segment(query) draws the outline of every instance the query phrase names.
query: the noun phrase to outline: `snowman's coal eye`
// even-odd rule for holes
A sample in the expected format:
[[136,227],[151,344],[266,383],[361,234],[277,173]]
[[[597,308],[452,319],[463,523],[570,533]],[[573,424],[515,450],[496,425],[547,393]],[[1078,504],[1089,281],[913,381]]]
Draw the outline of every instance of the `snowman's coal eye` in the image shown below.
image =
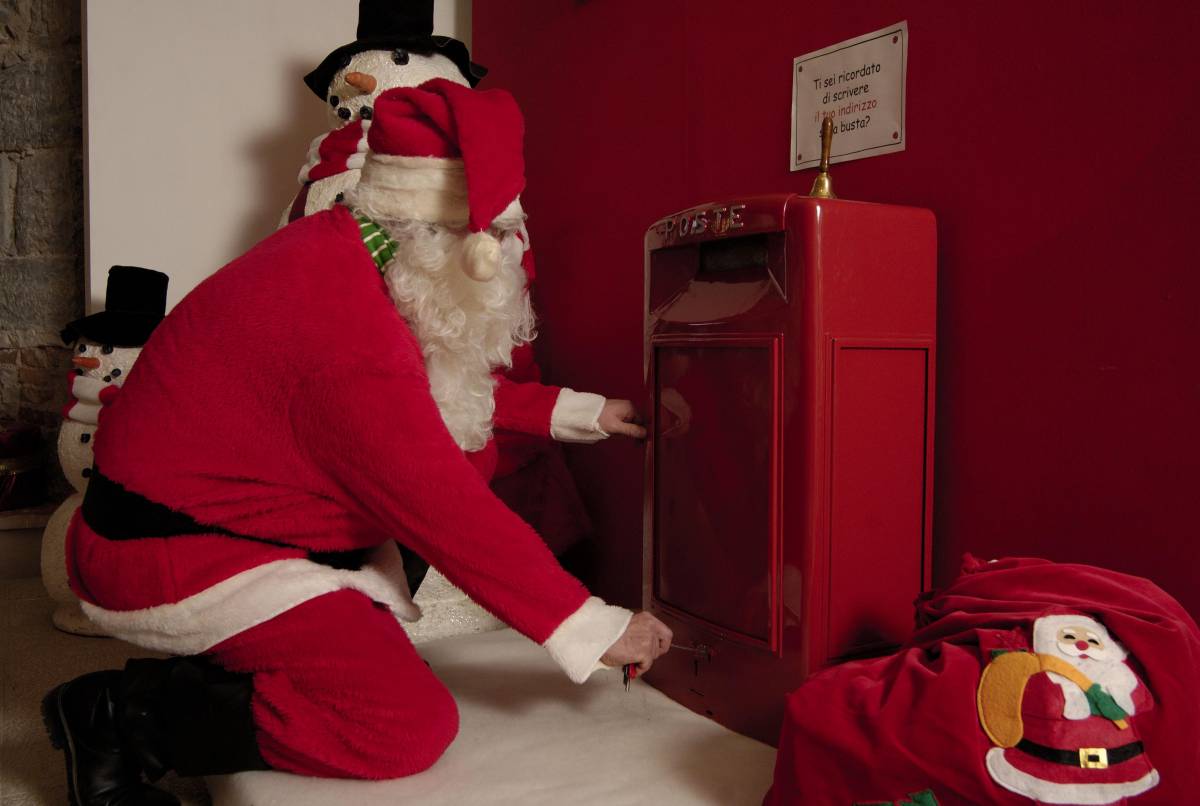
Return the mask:
[[106,355],[110,354],[114,351],[114,347],[111,345],[104,345],[101,352]]
[[336,108],[340,104],[340,99],[338,95],[334,95],[329,97],[329,102],[331,106]]
[[122,374],[122,370],[119,368],[114,368],[111,373],[112,377],[118,377]]
[[365,120],[371,120],[373,116],[373,110],[371,106],[365,106],[360,109],[360,116]]
[[343,120],[349,120],[352,116],[352,114],[348,108],[342,107],[337,112],[338,116]]
[[80,346],[79,344],[78,352],[81,354],[85,353],[87,349],[86,345],[81,344]]
[[405,50],[401,48],[397,48],[393,52],[392,56],[393,60],[396,65],[405,65],[409,63],[409,53]]
[[112,376],[110,375],[106,375],[103,379],[105,383],[110,383],[112,380]]

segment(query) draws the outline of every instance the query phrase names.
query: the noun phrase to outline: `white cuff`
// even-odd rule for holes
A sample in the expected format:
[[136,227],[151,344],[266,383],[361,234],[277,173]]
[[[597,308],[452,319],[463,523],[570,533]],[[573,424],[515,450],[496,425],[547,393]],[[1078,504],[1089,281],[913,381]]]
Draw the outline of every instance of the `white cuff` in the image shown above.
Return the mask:
[[568,388],[562,388],[551,415],[550,432],[552,438],[558,441],[574,443],[594,443],[609,436],[599,425],[598,418],[607,400],[601,395],[590,393],[580,393]]
[[599,597],[590,597],[579,609],[565,619],[543,644],[551,656],[573,682],[584,683],[592,672],[604,666],[598,662],[600,657],[623,635],[633,615],[631,611],[624,608],[605,604]]

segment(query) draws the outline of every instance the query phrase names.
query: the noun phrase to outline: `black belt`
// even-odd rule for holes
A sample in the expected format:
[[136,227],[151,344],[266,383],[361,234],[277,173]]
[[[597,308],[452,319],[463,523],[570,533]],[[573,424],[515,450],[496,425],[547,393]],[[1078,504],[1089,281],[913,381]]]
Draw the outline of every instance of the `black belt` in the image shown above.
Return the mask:
[[[274,540],[246,535],[213,525],[202,524],[190,516],[147,498],[104,476],[97,467],[93,467],[81,508],[83,519],[91,530],[104,539],[116,541],[207,535],[219,535],[284,548],[295,549],[299,547]],[[346,551],[308,552],[310,559],[320,564],[342,569],[358,569],[365,563],[367,552],[364,548]]]
[[1045,746],[1023,738],[1017,745],[1017,749],[1044,760],[1069,766],[1094,769],[1101,769],[1127,761],[1140,755],[1145,751],[1141,740],[1113,748],[1094,748],[1060,749]]
[[201,524],[190,516],[147,498],[104,476],[98,467],[94,466],[81,507],[83,519],[95,533],[107,539],[116,541],[149,538],[215,534],[283,546],[284,544],[239,534],[218,526]]

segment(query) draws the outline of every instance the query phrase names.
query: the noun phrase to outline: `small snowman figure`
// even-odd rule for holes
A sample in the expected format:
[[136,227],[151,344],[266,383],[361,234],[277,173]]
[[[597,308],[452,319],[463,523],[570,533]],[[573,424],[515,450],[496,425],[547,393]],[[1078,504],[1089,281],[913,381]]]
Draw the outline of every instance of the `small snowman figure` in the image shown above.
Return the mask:
[[316,137],[310,145],[306,162],[299,175],[300,191],[282,217],[280,227],[304,216],[330,207],[358,183],[367,148],[367,132],[372,121],[374,100],[387,89],[417,86],[433,78],[443,78],[465,86],[475,86],[488,71],[470,60],[469,52],[463,42],[447,37],[433,35],[433,0],[396,3],[392,0],[360,0],[357,40],[334,50],[303,80],[316,96],[328,104],[332,130]]
[[71,399],[63,410],[64,422],[59,434],[58,455],[65,476],[76,491],[52,515],[43,534],[41,562],[43,583],[57,606],[52,618],[56,627],[67,632],[89,635],[102,634],[81,612],[78,600],[67,584],[65,538],[71,518],[82,502],[93,467],[93,453],[100,410],[117,395],[148,338],[165,314],[168,277],[163,273],[138,267],[113,266],[108,275],[105,310],[67,324],[61,334],[64,342],[71,345],[73,369],[68,380]]

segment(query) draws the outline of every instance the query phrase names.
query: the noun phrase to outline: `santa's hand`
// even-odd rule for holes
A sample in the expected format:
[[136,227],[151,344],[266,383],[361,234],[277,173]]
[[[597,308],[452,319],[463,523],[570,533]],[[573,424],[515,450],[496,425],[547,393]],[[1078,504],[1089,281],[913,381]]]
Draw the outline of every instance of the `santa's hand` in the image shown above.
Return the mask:
[[639,424],[641,419],[632,402],[628,400],[606,400],[597,421],[600,428],[606,435],[621,435],[643,440],[647,433],[645,428]]
[[636,664],[640,675],[651,668],[653,661],[669,650],[673,636],[671,630],[647,611],[634,614],[621,637],[612,645],[600,659],[601,664],[613,667]]

